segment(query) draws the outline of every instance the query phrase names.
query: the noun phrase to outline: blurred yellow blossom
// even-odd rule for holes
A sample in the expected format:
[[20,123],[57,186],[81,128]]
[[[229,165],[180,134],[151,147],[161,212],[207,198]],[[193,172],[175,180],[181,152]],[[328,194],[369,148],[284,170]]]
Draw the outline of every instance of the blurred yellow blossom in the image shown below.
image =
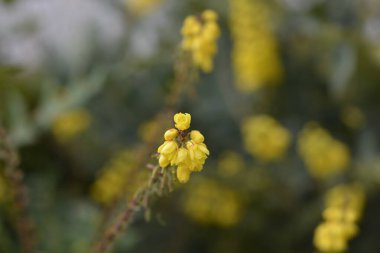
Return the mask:
[[343,227],[340,223],[327,221],[320,224],[316,229],[314,239],[314,243],[318,249],[322,252],[344,252],[347,248],[347,242]]
[[185,131],[190,127],[191,119],[191,115],[187,113],[177,113],[174,117],[175,127],[166,131],[164,135],[165,142],[158,147],[157,151],[159,155],[158,159],[160,167],[164,168],[168,166],[178,166],[176,171],[178,182],[185,183],[189,180],[191,172],[197,172],[201,171],[206,160],[209,154],[209,151],[204,143],[204,136],[199,131],[195,130],[189,132]]
[[364,193],[361,187],[357,185],[338,185],[327,192],[325,200],[325,209],[323,213],[324,222],[317,226],[314,235],[314,244],[319,251],[328,253],[331,252],[343,252],[347,250],[349,240],[357,234],[358,230],[356,223],[360,217],[364,203]]
[[[356,222],[361,216],[362,211],[364,203],[364,193],[362,188],[358,185],[338,185],[330,190],[326,195],[325,201],[326,209],[324,213],[324,217],[328,220],[337,218],[347,220],[351,222]],[[333,214],[332,211],[340,210],[340,212],[344,212],[344,214]]]
[[129,198],[137,189],[148,177],[148,171],[142,171],[134,170],[136,159],[135,152],[131,150],[122,150],[115,154],[109,162],[103,167],[94,183],[93,184],[91,190],[92,197],[98,202],[105,205],[110,204],[123,194],[127,194]]
[[316,123],[308,123],[300,133],[298,139],[298,149],[311,175],[316,178],[323,179],[347,169],[350,159],[348,147],[343,143],[333,138],[328,131],[322,128]]
[[291,139],[291,135],[288,130],[280,125],[275,119],[268,115],[259,115],[252,117],[248,118],[243,122],[242,127],[242,133],[245,146],[246,150],[251,153],[255,157],[263,161],[271,161],[276,160],[282,157],[286,151],[290,143]]
[[159,125],[157,121],[158,120],[149,120],[151,121],[144,122],[138,129],[138,134],[141,139],[145,142],[151,142],[155,137],[157,130],[158,132]]
[[218,173],[223,176],[228,178],[235,175],[241,171],[245,169],[246,166],[243,157],[239,154],[235,152],[231,151],[225,151],[218,159]]
[[210,10],[206,10],[199,16],[188,16],[185,20],[181,32],[183,39],[181,45],[182,49],[191,53],[193,61],[196,67],[200,68],[204,72],[211,72],[213,68],[213,59],[217,51],[217,40],[220,35],[220,30],[217,22],[218,16],[214,11]]
[[185,191],[183,209],[186,215],[187,215],[194,220],[201,223],[228,227],[237,223],[241,218],[242,205],[239,196],[235,191],[220,184],[215,181],[208,179],[202,179],[194,182],[189,185],[186,192]]
[[126,1],[127,9],[133,14],[138,16],[142,16],[148,14],[154,10],[159,6],[162,4],[163,0],[124,0]]
[[61,142],[66,142],[74,138],[80,134],[87,129],[88,129],[91,123],[91,116],[87,110],[83,109],[77,109],[75,110],[69,111],[61,114],[56,117],[52,125],[52,132],[56,139]]
[[234,70],[236,83],[238,89],[245,92],[252,92],[263,86],[277,84],[282,79],[283,73],[282,65],[279,58],[278,48],[276,40],[271,29],[271,19],[268,8],[265,1],[261,0],[229,0],[230,10],[230,26],[232,39],[233,43],[232,62]]

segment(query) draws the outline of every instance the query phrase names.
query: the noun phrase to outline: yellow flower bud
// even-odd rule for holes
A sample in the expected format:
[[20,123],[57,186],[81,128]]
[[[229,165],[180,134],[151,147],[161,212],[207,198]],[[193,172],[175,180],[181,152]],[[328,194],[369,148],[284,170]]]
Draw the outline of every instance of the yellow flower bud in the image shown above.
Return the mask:
[[159,159],[159,165],[163,168],[164,168],[168,166],[170,162],[167,158],[166,156],[161,155]]
[[176,113],[174,117],[175,127],[180,130],[185,130],[189,128],[190,127],[191,119],[191,115],[187,113],[183,114],[184,113]]
[[190,177],[191,172],[186,165],[179,165],[177,169],[177,177],[180,183],[184,183],[188,182],[188,181]]
[[197,144],[199,144],[203,142],[204,141],[204,137],[199,131],[195,130],[193,130],[193,132],[192,130],[190,134],[191,140],[192,140]]
[[167,130],[164,135],[165,140],[168,141],[172,141],[178,134],[178,130],[173,128],[168,130]]
[[163,147],[161,151],[162,154],[168,154],[166,155],[173,153],[177,148],[178,150],[178,144],[174,141],[167,141],[165,145]]
[[188,156],[188,150],[185,148],[180,148],[178,151],[176,162],[176,164],[179,164],[184,162]]

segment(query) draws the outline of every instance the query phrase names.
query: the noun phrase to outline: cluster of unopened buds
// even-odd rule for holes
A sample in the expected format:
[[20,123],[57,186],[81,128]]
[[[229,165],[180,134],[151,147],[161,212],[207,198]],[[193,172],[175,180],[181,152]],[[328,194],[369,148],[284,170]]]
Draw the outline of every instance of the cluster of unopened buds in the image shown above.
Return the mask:
[[191,120],[191,115],[187,113],[177,113],[174,117],[175,127],[166,131],[164,135],[165,142],[159,147],[157,151],[159,154],[159,165],[163,168],[170,166],[176,167],[177,180],[182,183],[186,183],[189,179],[192,172],[197,172],[201,171],[206,160],[209,154],[209,151],[204,143],[204,136],[199,131],[195,130],[189,131]]

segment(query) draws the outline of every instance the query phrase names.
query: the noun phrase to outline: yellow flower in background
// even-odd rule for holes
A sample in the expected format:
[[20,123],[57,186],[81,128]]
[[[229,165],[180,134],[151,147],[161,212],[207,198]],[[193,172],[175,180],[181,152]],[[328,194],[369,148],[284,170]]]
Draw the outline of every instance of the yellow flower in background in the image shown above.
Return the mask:
[[144,142],[148,143],[152,141],[156,136],[156,134],[159,130],[159,126],[160,127],[157,121],[158,120],[151,120],[146,122],[145,122],[139,126],[138,131],[138,135]]
[[140,16],[146,15],[158,8],[161,4],[162,4],[163,0],[125,0],[126,2],[126,6],[129,12],[133,14],[133,15]]
[[175,127],[166,131],[164,135],[165,142],[157,148],[157,152],[159,155],[158,159],[160,167],[165,168],[169,166],[177,166],[176,168],[177,178],[180,183],[185,183],[189,180],[191,172],[197,172],[201,171],[206,160],[209,154],[209,151],[204,143],[205,138],[199,131],[195,130],[189,131],[191,132],[185,131],[190,127],[191,119],[191,115],[187,113],[177,113],[174,117]]
[[343,252],[347,250],[348,246],[348,241],[357,234],[358,230],[356,223],[361,216],[364,203],[364,193],[362,188],[357,185],[353,184],[351,185],[338,185],[328,191],[325,200],[325,209],[323,213],[323,218],[326,220],[320,224],[315,230],[314,237],[314,246],[321,252]]
[[129,150],[122,150],[115,154],[111,159],[101,170],[91,189],[91,194],[94,200],[102,204],[107,205],[111,204],[118,198],[126,193],[128,197],[135,192],[140,185],[148,178],[148,171],[140,171],[138,170],[134,171],[134,167],[136,162],[136,158],[135,151]]
[[229,0],[230,10],[229,8],[231,34],[233,43],[232,61],[235,77],[235,83],[238,89],[244,92],[252,92],[263,86],[278,84],[281,80],[283,75],[283,71],[279,56],[277,43],[271,28],[271,18],[266,1],[260,0]]
[[199,17],[193,16],[188,16],[184,21],[181,31],[183,38],[181,45],[182,49],[191,53],[193,64],[198,68],[207,73],[212,71],[213,67],[213,59],[217,51],[217,40],[220,35],[220,30],[219,26],[217,22],[218,16],[214,11],[210,10],[205,10]]
[[56,117],[52,125],[52,132],[55,138],[59,141],[64,143],[76,137],[83,132],[88,129],[91,123],[91,116],[87,110],[83,109],[78,109],[70,111],[61,114]]
[[345,220],[351,222],[355,222],[359,220],[361,216],[365,198],[363,190],[359,185],[338,185],[330,190],[326,195],[325,201],[326,209],[324,213],[324,218],[327,220]]
[[326,222],[319,224],[315,231],[314,242],[315,246],[322,252],[342,252],[346,251],[347,247],[347,242],[343,226],[339,223],[335,222]]
[[280,125],[275,119],[268,115],[260,115],[252,117],[245,120],[242,125],[242,133],[245,146],[246,150],[252,155],[258,159],[264,161],[271,161],[276,160],[282,157],[285,153],[287,149],[290,144],[291,139],[291,135],[288,130]]
[[235,191],[220,184],[215,181],[208,179],[201,179],[189,184],[184,195],[184,200],[183,209],[185,214],[197,222],[205,224],[216,225],[224,227],[234,226],[241,218],[242,205],[239,196]]
[[229,178],[237,174],[241,171],[245,169],[246,167],[245,161],[241,155],[235,152],[231,151],[227,151],[223,153],[222,153],[218,159],[218,172],[221,176]]
[[304,161],[308,170],[313,177],[320,179],[324,179],[347,169],[350,159],[348,147],[343,143],[333,138],[328,131],[322,128],[317,123],[309,123],[304,128],[299,135],[298,140],[298,150]]

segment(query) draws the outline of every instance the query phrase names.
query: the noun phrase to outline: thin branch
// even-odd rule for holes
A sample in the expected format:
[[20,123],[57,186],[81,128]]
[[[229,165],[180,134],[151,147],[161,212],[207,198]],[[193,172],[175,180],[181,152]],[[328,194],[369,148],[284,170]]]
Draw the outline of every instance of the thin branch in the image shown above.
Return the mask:
[[17,152],[9,139],[6,131],[0,127],[0,135],[1,155],[0,159],[3,159],[5,167],[5,177],[8,182],[11,200],[14,210],[14,220],[20,244],[21,252],[26,253],[36,253],[35,245],[36,247],[34,228],[34,223],[29,214],[27,209],[28,202],[27,189],[23,180],[24,174],[19,168],[20,161]]
[[99,242],[95,248],[91,253],[104,253],[108,251],[117,237],[121,232],[126,231],[129,226],[133,221],[137,213],[141,210],[148,207],[152,196],[155,195],[159,195],[160,187],[164,178],[166,173],[170,173],[165,170],[163,173],[159,172],[159,167],[157,166],[152,170],[152,175],[145,187],[137,191],[133,199],[129,203],[126,209],[119,214],[117,219],[115,223],[105,232]]

